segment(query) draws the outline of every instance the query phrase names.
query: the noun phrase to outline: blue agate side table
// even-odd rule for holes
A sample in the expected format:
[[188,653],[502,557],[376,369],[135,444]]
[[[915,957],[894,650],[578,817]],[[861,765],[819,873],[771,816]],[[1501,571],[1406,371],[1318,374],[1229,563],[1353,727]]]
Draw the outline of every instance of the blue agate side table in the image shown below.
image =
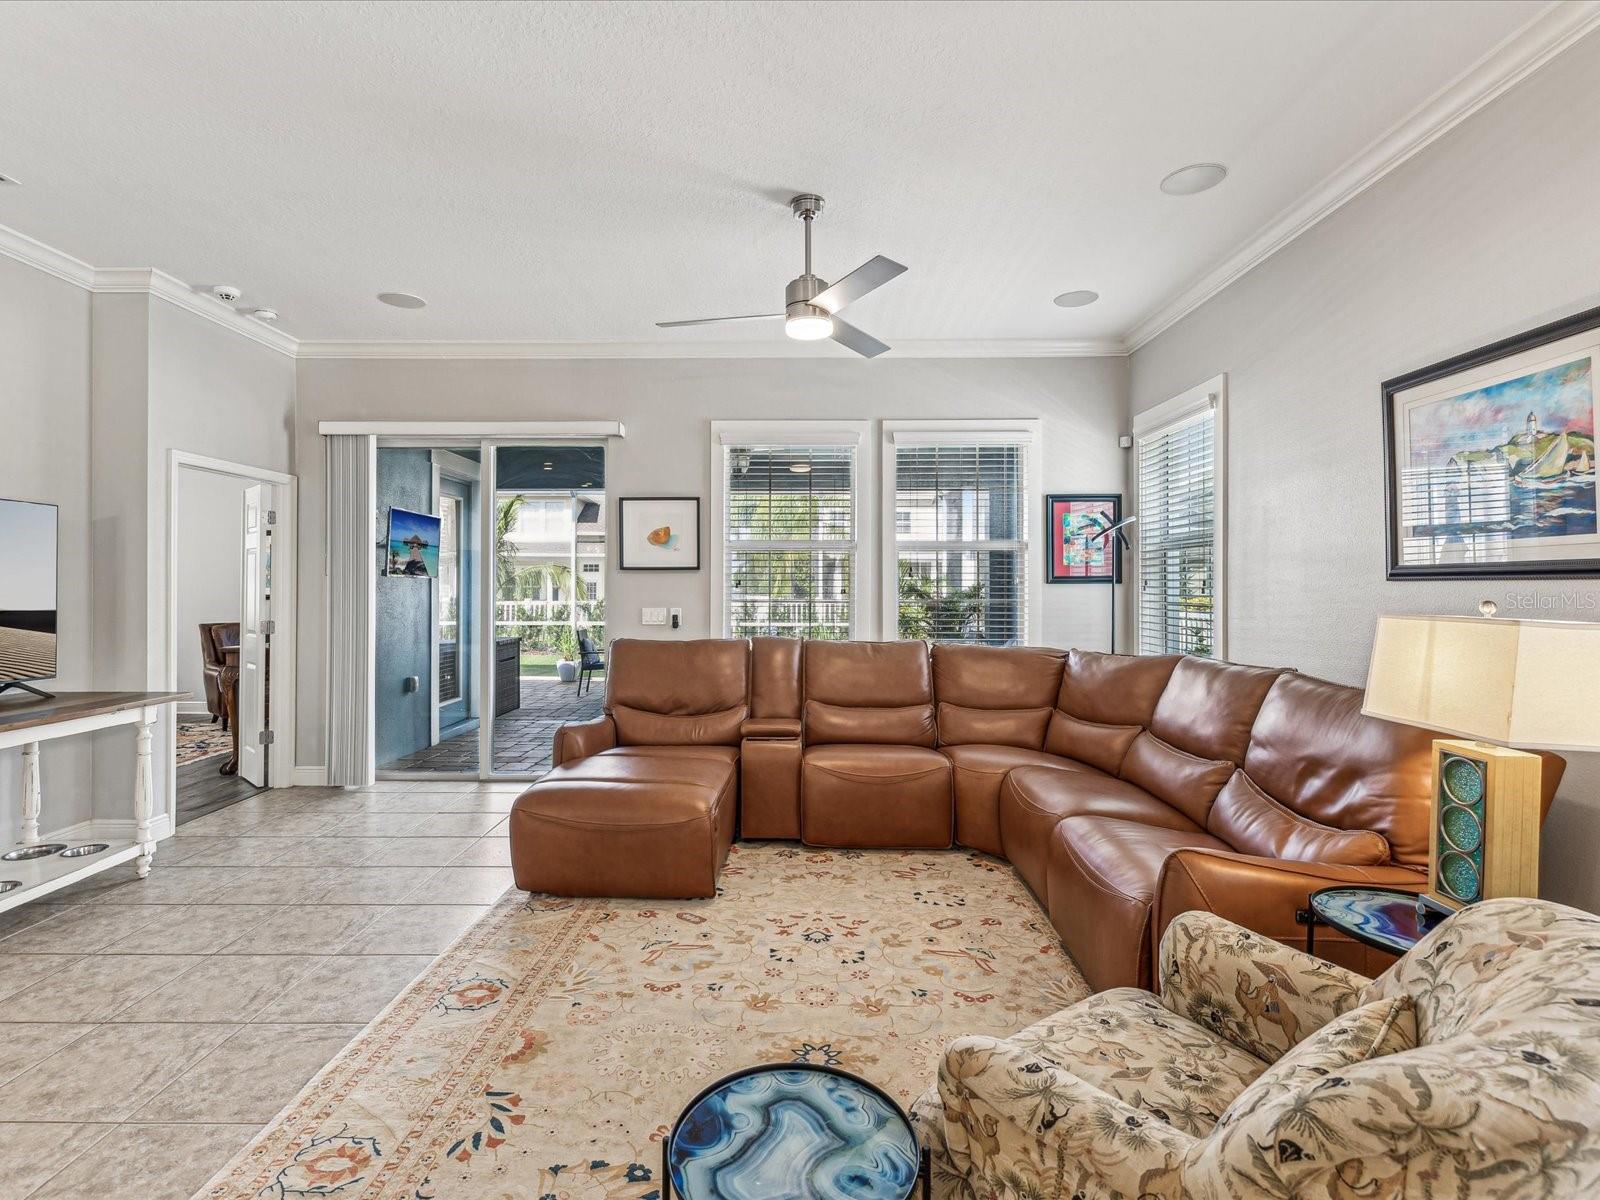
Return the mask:
[[1372,886],[1347,885],[1324,888],[1311,893],[1305,914],[1307,953],[1315,953],[1315,930],[1318,925],[1329,926],[1370,947],[1395,955],[1403,955],[1450,914],[1421,900],[1416,893],[1398,889]]
[[924,1200],[930,1197],[929,1173],[908,1115],[886,1092],[856,1075],[819,1064],[785,1063],[756,1066],[726,1076],[701,1091],[680,1114],[663,1144],[663,1200],[671,1200],[674,1193],[683,1200],[910,1200],[921,1173]]

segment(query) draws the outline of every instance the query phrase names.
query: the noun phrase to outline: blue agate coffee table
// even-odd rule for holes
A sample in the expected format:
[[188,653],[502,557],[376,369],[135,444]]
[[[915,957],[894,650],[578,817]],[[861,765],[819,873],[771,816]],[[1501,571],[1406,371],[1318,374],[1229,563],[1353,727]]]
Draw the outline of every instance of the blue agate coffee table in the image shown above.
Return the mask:
[[923,1200],[930,1198],[928,1174],[908,1115],[886,1092],[855,1075],[824,1065],[786,1063],[757,1066],[728,1075],[705,1088],[684,1108],[663,1144],[663,1200],[671,1200],[674,1193],[683,1200],[910,1200],[919,1174],[923,1175]]

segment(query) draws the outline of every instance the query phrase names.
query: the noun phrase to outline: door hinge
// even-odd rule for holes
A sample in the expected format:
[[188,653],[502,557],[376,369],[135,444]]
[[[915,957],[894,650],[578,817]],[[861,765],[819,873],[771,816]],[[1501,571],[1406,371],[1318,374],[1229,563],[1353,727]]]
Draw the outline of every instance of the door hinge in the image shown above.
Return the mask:
[[271,636],[275,634],[275,620],[268,619],[262,622],[262,631],[264,635]]
[[265,745],[272,745],[275,741],[275,732],[269,729],[265,729],[260,732],[259,739],[260,744]]
[[268,509],[265,514],[265,524],[269,526],[275,525],[276,521],[276,510]]

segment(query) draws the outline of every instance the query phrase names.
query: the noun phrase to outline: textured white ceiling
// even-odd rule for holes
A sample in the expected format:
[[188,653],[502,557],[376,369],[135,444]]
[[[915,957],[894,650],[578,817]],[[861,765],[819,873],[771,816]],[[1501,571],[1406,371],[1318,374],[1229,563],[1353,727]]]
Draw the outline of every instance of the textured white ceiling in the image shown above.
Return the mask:
[[[1541,9],[1521,2],[1380,3],[713,3],[636,4],[8,3],[0,17],[0,171],[24,183],[0,190],[0,222],[98,266],[157,266],[193,284],[236,283],[300,339],[607,341],[774,338],[773,325],[660,332],[653,321],[774,310],[800,264],[800,232],[783,203],[796,190],[819,191],[829,203],[816,228],[818,273],[831,280],[878,252],[905,262],[911,270],[850,310],[851,320],[884,339],[1099,338],[1121,334],[1232,251]],[[1169,198],[1156,185],[1170,169],[1202,159],[1230,166],[1225,185],[1195,198]],[[425,295],[429,308],[405,313],[374,301],[387,289]],[[1098,305],[1063,311],[1051,298],[1076,287],[1101,292]]]

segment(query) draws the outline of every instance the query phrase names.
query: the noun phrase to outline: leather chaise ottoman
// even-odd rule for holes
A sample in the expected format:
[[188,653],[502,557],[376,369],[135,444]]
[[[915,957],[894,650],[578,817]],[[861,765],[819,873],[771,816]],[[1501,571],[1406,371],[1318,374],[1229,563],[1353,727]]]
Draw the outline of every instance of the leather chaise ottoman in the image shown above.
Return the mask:
[[564,895],[645,898],[690,898],[714,896],[718,874],[733,841],[737,801],[737,767],[732,755],[670,754],[632,754],[613,750],[555,768],[516,799],[509,821],[514,878],[518,889]]

